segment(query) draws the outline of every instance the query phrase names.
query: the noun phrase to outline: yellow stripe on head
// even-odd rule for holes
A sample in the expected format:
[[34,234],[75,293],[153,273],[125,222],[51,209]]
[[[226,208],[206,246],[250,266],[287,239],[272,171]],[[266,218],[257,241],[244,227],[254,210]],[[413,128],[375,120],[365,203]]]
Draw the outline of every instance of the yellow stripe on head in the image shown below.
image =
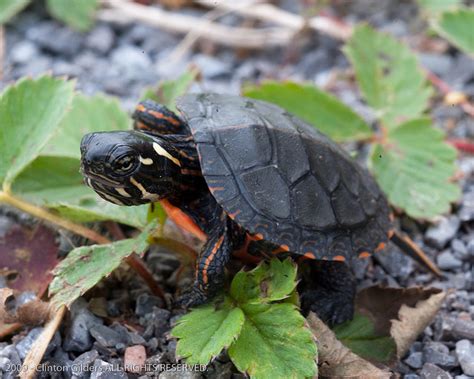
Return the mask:
[[157,154],[161,156],[165,157],[170,160],[174,163],[180,167],[181,167],[180,161],[176,158],[174,157],[161,146],[158,143],[154,142],[153,143],[153,147]]

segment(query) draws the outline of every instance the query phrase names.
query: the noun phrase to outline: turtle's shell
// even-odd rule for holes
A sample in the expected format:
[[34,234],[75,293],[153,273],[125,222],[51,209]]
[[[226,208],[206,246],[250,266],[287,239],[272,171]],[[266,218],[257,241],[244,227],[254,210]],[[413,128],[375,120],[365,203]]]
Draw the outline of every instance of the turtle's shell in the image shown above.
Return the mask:
[[266,102],[236,96],[212,94],[186,95],[177,102],[177,107],[189,125],[195,140],[203,174],[213,196],[234,221],[259,238],[272,242],[289,251],[318,259],[346,260],[357,256],[364,257],[382,247],[390,230],[389,209],[386,199],[368,172],[358,165],[344,150],[313,127],[277,106]]

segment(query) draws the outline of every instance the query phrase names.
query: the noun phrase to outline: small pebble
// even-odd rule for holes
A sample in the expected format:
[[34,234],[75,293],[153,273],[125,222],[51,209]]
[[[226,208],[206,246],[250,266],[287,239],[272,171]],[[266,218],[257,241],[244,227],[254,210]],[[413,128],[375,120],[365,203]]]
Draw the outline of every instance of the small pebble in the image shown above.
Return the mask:
[[125,343],[120,333],[117,332],[111,328],[104,325],[97,325],[90,328],[90,333],[100,346],[105,347],[113,347],[120,343]]
[[443,370],[439,367],[434,364],[430,363],[425,363],[421,371],[420,370],[420,375],[422,379],[452,379],[452,376],[447,372]]
[[433,246],[439,249],[444,248],[447,243],[454,238],[460,226],[460,221],[457,216],[451,215],[453,216],[445,217],[441,218],[441,221],[437,224],[430,227],[427,231],[425,235],[427,241]]
[[125,350],[124,359],[124,366],[126,371],[134,373],[139,373],[143,369],[146,359],[146,351],[144,346],[140,345],[137,345],[129,347]]
[[423,365],[423,356],[422,352],[415,352],[411,354],[403,361],[407,364],[407,365],[415,369],[418,369],[422,367]]
[[449,250],[447,250],[440,254],[437,258],[437,263],[440,269],[445,270],[453,270],[462,267],[463,262],[455,257]]
[[456,354],[459,362],[464,373],[465,374],[470,376],[474,376],[474,346],[468,339],[464,339],[456,342]]
[[128,378],[127,374],[117,367],[112,364],[99,359],[95,359],[91,374],[90,379],[126,379]]

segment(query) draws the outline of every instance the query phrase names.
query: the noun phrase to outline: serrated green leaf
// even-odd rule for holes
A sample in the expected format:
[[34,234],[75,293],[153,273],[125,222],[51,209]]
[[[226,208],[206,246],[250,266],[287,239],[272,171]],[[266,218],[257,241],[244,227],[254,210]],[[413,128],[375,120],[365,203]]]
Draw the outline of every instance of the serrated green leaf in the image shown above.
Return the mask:
[[9,186],[17,175],[31,162],[36,158],[42,149],[57,130],[60,122],[68,108],[73,95],[74,82],[68,82],[61,79],[45,76],[35,80],[29,79],[20,80],[16,85],[8,88],[0,97],[0,149],[2,156],[0,163],[0,181],[5,186]]
[[462,6],[462,0],[417,0],[417,2],[421,8],[429,14],[435,16],[445,11],[455,9]]
[[147,206],[126,207],[113,204],[101,199],[93,190],[83,184],[83,179],[79,171],[79,160],[75,158],[40,156],[29,165],[17,178],[13,184],[12,189],[13,193],[33,203],[54,209],[63,216],[76,222],[86,222],[106,220],[112,220],[139,228],[144,227],[147,223]]
[[460,188],[449,181],[455,173],[455,167],[456,149],[444,142],[443,131],[431,127],[431,120],[423,118],[410,121],[390,130],[383,145],[377,143],[374,147],[371,159],[371,164],[376,178],[392,204],[401,208],[409,215],[415,218],[431,219],[449,210],[451,202],[455,201],[460,195]]
[[192,67],[176,79],[163,81],[155,88],[147,88],[141,97],[143,99],[150,99],[164,105],[174,112],[178,111],[175,106],[177,98],[185,94],[194,81],[196,80],[199,74],[199,69]]
[[180,319],[177,324],[173,329],[171,335],[179,339],[177,345],[176,354],[180,357],[186,358],[188,364],[199,364],[206,365],[224,349],[230,345],[240,333],[244,320],[244,314],[240,308],[233,308],[228,302],[220,309],[216,310],[213,304],[194,309]]
[[333,330],[337,338],[353,352],[368,360],[382,363],[391,361],[395,357],[396,351],[396,345],[393,339],[389,336],[381,336],[376,333],[373,324],[369,318],[360,314],[356,314],[352,320],[340,325],[336,326]]
[[404,45],[388,35],[378,32],[365,24],[356,28],[353,35],[345,47],[344,51],[354,67],[358,83],[364,97],[368,104],[377,110],[380,118],[387,127],[394,127],[400,123],[421,116],[427,107],[432,90],[425,78],[418,64],[416,56]]
[[93,26],[95,12],[98,6],[98,0],[47,0],[47,7],[52,16],[53,16],[71,27],[80,31],[86,31]]
[[266,303],[281,300],[289,297],[296,286],[296,265],[289,259],[282,261],[274,259],[267,263],[262,263],[254,269],[250,271],[240,271],[234,277],[231,285],[230,294],[237,302],[242,304],[249,303]]
[[101,131],[125,130],[130,129],[130,119],[127,114],[121,108],[117,99],[103,95],[96,95],[92,97],[88,97],[79,94],[74,97],[70,111],[66,114],[61,123],[58,134],[51,140],[42,152],[42,155],[64,157],[70,157],[80,159],[80,143],[83,136],[87,133]]
[[357,140],[369,138],[373,133],[371,129],[360,116],[336,98],[320,90],[316,87],[311,85],[300,84],[293,82],[266,82],[260,86],[249,85],[244,87],[243,92],[245,96],[267,101],[278,105],[306,121],[314,126],[321,131],[337,141]]
[[474,54],[474,9],[463,8],[459,10],[449,11],[442,13],[439,20],[434,25],[439,34],[440,34],[449,41],[456,46],[467,53]]
[[142,254],[148,246],[148,236],[156,227],[156,223],[150,223],[143,231],[140,235],[135,238],[122,240],[108,244],[100,245],[85,246],[77,248],[71,251],[65,259],[57,266],[53,272],[55,276],[49,287],[49,292],[52,297],[51,302],[56,306],[64,305],[69,306],[78,298],[117,268],[123,260],[134,252],[138,254]]
[[317,351],[311,332],[304,327],[305,320],[299,313],[294,305],[284,303],[267,306],[257,305],[253,306],[249,305],[245,307],[245,322],[238,338],[229,348],[229,355],[232,361],[240,371],[248,373],[251,378],[260,379],[269,378],[273,379],[280,378],[311,378],[317,374],[317,367],[315,361]]
[[25,8],[30,2],[30,0],[0,0],[0,26],[8,21],[15,15]]

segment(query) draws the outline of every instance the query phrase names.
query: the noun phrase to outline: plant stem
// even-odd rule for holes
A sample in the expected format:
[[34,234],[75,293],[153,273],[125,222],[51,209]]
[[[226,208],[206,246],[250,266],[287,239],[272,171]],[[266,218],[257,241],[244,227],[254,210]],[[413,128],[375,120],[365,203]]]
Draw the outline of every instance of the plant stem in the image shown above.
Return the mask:
[[102,244],[110,243],[110,240],[96,232],[79,224],[69,221],[42,208],[29,203],[10,194],[8,190],[4,191],[0,191],[0,202],[10,205],[25,212],[63,228],[97,243]]

